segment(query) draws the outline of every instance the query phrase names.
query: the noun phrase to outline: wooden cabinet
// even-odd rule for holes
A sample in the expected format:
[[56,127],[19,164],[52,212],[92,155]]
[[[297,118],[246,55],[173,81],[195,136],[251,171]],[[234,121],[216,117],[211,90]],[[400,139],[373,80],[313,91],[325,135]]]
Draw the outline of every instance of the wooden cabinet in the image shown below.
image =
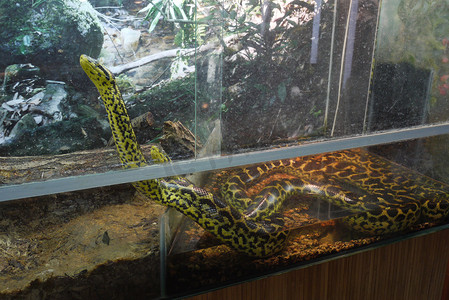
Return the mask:
[[267,300],[300,299],[312,300],[317,299],[385,299],[432,300],[449,299],[449,279],[447,271],[449,255],[449,228],[442,231],[402,241],[346,257],[296,270],[287,273],[237,285],[189,298],[189,300],[214,300],[229,299],[238,300],[263,299]]

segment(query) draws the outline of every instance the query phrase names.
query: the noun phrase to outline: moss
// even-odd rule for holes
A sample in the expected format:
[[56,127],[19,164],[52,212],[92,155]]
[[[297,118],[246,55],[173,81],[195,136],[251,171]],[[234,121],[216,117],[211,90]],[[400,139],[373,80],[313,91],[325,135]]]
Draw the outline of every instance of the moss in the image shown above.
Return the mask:
[[94,17],[96,13],[92,7],[88,2],[69,1],[65,1],[63,8],[64,15],[65,15],[77,24],[78,30],[84,38],[88,33],[96,28],[101,28],[101,24],[98,18]]
[[116,82],[122,94],[132,93],[134,92],[136,88],[133,82],[127,75],[123,74],[119,75],[121,76],[116,77]]
[[[194,109],[195,95],[194,91],[195,87],[195,77],[193,73],[191,75],[181,79],[158,85],[150,90],[145,91],[139,94],[131,96],[127,99],[128,111],[132,117],[136,117],[146,111],[150,111],[155,116],[155,120],[160,120],[161,122],[165,120],[172,120],[170,121],[180,120],[185,125],[190,128],[193,123],[194,115]],[[157,126],[163,124],[155,124]]]

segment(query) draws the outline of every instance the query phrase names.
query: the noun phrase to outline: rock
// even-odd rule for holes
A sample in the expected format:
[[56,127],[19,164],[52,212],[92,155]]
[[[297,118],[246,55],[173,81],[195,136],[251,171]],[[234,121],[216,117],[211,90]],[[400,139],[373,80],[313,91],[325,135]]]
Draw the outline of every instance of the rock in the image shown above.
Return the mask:
[[87,103],[85,98],[78,92],[67,86],[65,82],[52,80],[44,80],[39,72],[28,64],[8,66],[7,92],[0,99],[0,156],[22,155],[57,154],[104,146],[110,135],[109,127],[107,121]]
[[302,93],[299,87],[297,86],[292,86],[290,90],[290,94],[292,98],[299,99],[302,95]]
[[45,95],[46,94],[42,91],[40,92],[39,92],[30,98],[27,102],[31,105],[39,105],[42,101]]
[[121,36],[122,44],[125,50],[130,51],[136,51],[138,47],[140,39],[141,33],[140,31],[131,29],[132,28],[123,28],[121,31]]
[[[95,118],[102,124],[98,113],[94,110],[90,108],[88,110],[84,109],[86,105],[80,104],[80,100],[77,93],[67,87],[65,83],[56,81],[46,80],[47,84],[43,87],[36,88],[27,93],[23,96],[17,92],[12,95],[7,95],[2,98],[0,108],[0,144],[8,144],[9,149],[22,147],[27,148],[31,148],[35,146],[25,145],[26,139],[19,143],[20,137],[26,133],[34,132],[37,127],[42,127],[65,120],[75,119],[75,124],[77,118],[85,120]],[[52,135],[56,135],[58,140],[64,140],[55,133],[61,129],[60,135],[64,133],[64,126],[48,127],[42,131],[49,130],[53,133],[46,133],[45,139]],[[72,148],[71,146],[63,145],[57,149],[60,153]],[[91,128],[81,129],[84,137],[85,134],[90,135]],[[16,86],[20,85],[23,81],[15,82],[11,80],[11,85]],[[77,140],[73,139],[74,143],[82,143],[83,139]],[[107,126],[102,125],[99,132],[104,133],[103,128]],[[27,142],[31,143],[36,143],[32,139]],[[21,152],[18,148],[13,151]],[[43,152],[49,151],[42,148]],[[72,135],[68,133],[69,138]],[[39,81],[43,80],[38,78]]]
[[79,54],[86,53],[96,58],[99,54],[103,43],[103,35],[100,23],[94,10],[88,2],[77,0],[57,0],[35,1],[21,0],[13,1],[0,1],[0,16],[8,16],[8,18],[0,18],[0,38],[2,42],[0,46],[0,70],[8,65],[20,62],[27,61],[40,68],[54,79],[71,79],[78,68]]
[[47,84],[45,94],[39,107],[44,111],[47,116],[51,116],[52,118],[50,122],[61,121],[62,119],[63,113],[61,109],[61,104],[67,100],[67,93],[63,84]]
[[[63,110],[61,105],[67,101],[68,94],[65,88],[64,84],[49,83],[44,89],[28,99],[25,98],[17,92],[13,95],[12,99],[1,104],[0,109],[2,115],[6,114],[6,117],[2,123],[0,123],[0,130],[3,136],[15,137],[15,135],[19,135],[24,131],[36,127],[36,126],[61,121],[66,114]],[[23,120],[26,116],[27,120]]]
[[31,113],[27,113],[29,114],[24,115],[16,124],[11,131],[10,136],[15,136],[16,134],[25,130],[30,130],[36,128],[38,125],[35,119]]
[[11,65],[6,67],[5,71],[5,75],[2,88],[3,92],[12,94],[18,92],[23,95],[24,94],[28,94],[36,85],[43,84],[39,77],[40,72],[39,68],[29,63],[24,64],[17,64]]
[[5,71],[5,75],[3,83],[3,91],[7,93],[11,93],[19,91],[18,87],[16,83],[21,81],[26,80],[30,81],[38,76],[40,72],[39,68],[31,64],[14,64],[6,67]]
[[76,118],[69,120],[65,120],[21,132],[21,134],[7,140],[2,144],[0,144],[0,156],[21,156],[50,155],[66,153],[83,150],[101,147],[105,146],[106,141],[104,137],[109,138],[108,133],[105,133],[101,124],[95,118],[87,119],[82,119]]

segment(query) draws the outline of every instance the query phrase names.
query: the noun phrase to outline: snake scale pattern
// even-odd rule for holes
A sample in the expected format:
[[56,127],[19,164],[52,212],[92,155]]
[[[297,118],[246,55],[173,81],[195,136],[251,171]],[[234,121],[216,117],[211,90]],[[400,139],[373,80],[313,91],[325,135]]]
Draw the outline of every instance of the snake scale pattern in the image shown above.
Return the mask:
[[[449,210],[449,188],[445,185],[363,150],[348,150],[333,153],[272,162],[243,168],[229,176],[218,177],[217,181],[220,185],[220,191],[217,195],[196,186],[183,177],[139,181],[132,184],[138,191],[160,204],[176,209],[199,224],[203,228],[234,249],[250,256],[263,257],[279,252],[285,245],[289,232],[284,226],[283,220],[278,213],[281,209],[284,201],[292,194],[308,194],[348,210],[353,213],[344,219],[345,223],[356,231],[372,234],[385,234],[404,230],[422,219],[436,221],[447,217]],[[139,147],[122,98],[112,73],[95,60],[83,54],[80,58],[81,66],[97,88],[103,100],[119,156],[124,168],[140,167],[148,164]],[[152,163],[161,163],[170,160],[156,146],[151,151]],[[263,186],[253,198],[249,190],[255,185]]]

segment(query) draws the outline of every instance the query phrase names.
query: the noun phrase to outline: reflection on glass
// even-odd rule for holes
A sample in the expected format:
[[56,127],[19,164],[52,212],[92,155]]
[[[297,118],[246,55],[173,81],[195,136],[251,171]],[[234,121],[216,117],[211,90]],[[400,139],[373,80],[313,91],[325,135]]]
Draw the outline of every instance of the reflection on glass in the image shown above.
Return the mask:
[[[448,77],[448,32],[449,28],[448,9],[448,2],[392,0],[394,1],[384,1],[380,15],[376,49],[373,83],[372,114],[378,114],[370,125],[370,129],[389,129],[421,124],[425,122],[436,122],[448,120]],[[388,93],[388,103],[383,96]],[[376,110],[375,105],[383,107]],[[382,124],[378,127],[379,118]]]
[[[0,153],[4,156],[13,156],[66,153],[105,146],[110,138],[104,113],[96,99],[98,95],[82,73],[78,63],[79,55],[85,54],[99,59],[115,75],[118,88],[122,94],[131,119],[141,117],[137,137],[143,143],[161,138],[163,121],[180,121],[204,144],[216,123],[223,116],[224,148],[231,152],[243,147],[257,147],[277,141],[286,141],[305,136],[322,135],[325,131],[325,116],[329,107],[329,76],[335,14],[335,8],[330,1],[278,3],[268,1],[264,3],[211,2],[193,4],[189,0],[182,4],[169,1],[156,4],[135,4],[123,11],[114,7],[99,7],[95,10],[86,2],[79,5],[85,17],[80,16],[72,22],[90,22],[85,32],[74,35],[74,41],[64,41],[57,45],[44,45],[52,50],[37,48],[43,36],[58,35],[34,24],[23,24],[23,29],[11,21],[8,25],[9,35],[19,34],[21,50],[11,56],[21,64],[8,66],[9,58],[5,53],[2,91]],[[34,5],[22,5],[23,13],[31,16],[54,12],[57,5],[54,1],[41,1]],[[84,41],[77,49],[72,49],[70,44],[76,44],[78,38]],[[152,121],[145,124],[143,114],[152,114]],[[2,5],[5,10],[14,9],[6,4]],[[105,36],[97,36],[102,29]],[[117,18],[108,15],[119,14]]]
[[368,117],[367,130],[374,131],[408,127],[422,125],[428,122],[430,92],[433,74],[429,69],[419,69],[408,63],[378,63],[375,67],[373,78],[373,83],[371,92],[370,113]]

